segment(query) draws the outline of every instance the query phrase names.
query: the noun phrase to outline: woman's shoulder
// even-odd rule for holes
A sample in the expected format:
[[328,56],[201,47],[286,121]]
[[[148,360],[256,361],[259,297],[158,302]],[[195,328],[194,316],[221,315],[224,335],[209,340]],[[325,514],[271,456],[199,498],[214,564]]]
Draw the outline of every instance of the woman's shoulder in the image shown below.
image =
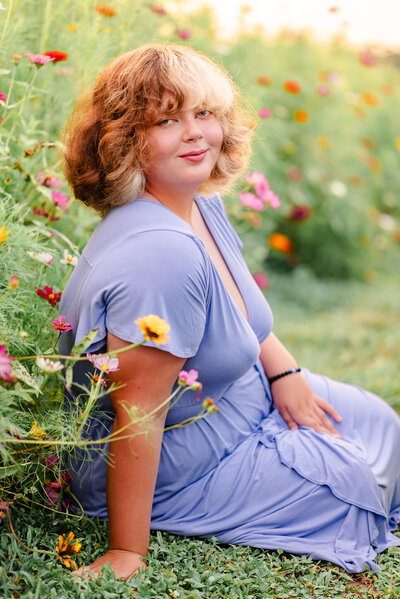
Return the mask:
[[143,199],[138,199],[113,209],[100,223],[94,232],[83,252],[85,258],[92,266],[105,260],[109,255],[129,257],[133,260],[138,257],[151,262],[152,256],[160,259],[170,254],[183,253],[192,259],[196,255],[199,260],[203,252],[196,236],[190,226],[173,212],[164,206],[151,200]]

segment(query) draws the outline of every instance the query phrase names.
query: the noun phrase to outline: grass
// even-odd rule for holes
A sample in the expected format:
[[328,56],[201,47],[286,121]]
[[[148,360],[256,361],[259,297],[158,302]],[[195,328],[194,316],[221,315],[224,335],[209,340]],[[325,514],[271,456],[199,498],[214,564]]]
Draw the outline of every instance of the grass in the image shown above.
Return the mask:
[[[28,551],[15,541],[4,521],[0,544],[0,596],[6,598],[79,598],[92,599],[125,597],[167,599],[173,597],[189,599],[206,599],[210,598],[235,599],[277,598],[281,599],[318,598],[357,599],[365,598],[388,599],[400,596],[399,549],[393,548],[378,556],[377,562],[383,571],[379,574],[368,572],[352,576],[330,563],[313,561],[306,556],[293,556],[280,551],[267,551],[256,548],[222,545],[213,540],[201,540],[156,532],[152,534],[147,569],[128,582],[117,581],[111,572],[105,572],[100,580],[75,584],[70,573],[49,556]],[[276,332],[303,365],[339,379],[363,385],[380,394],[395,407],[400,408],[399,382],[396,367],[396,349],[399,345],[400,331],[398,284],[394,275],[379,275],[373,284],[316,281],[300,269],[291,277],[273,274],[267,295],[274,312]],[[82,543],[80,563],[88,563],[102,554],[107,542],[107,525],[87,517],[79,521],[67,516],[53,516],[41,508],[16,505],[12,508],[14,528],[29,547],[52,550],[57,543],[58,535],[72,530]]]

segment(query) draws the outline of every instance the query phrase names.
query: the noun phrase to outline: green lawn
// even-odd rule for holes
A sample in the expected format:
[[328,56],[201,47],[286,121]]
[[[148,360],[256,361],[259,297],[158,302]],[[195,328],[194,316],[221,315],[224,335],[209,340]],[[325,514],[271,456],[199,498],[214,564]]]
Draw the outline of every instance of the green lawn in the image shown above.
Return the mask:
[[[47,555],[29,552],[16,542],[4,520],[0,544],[1,575],[0,580],[0,596],[20,598],[93,598],[133,597],[204,599],[215,597],[230,599],[239,598],[344,598],[392,598],[400,596],[400,581],[399,550],[394,548],[376,558],[383,572],[349,575],[338,567],[322,562],[313,562],[306,556],[296,556],[253,548],[220,545],[213,540],[206,541],[158,533],[152,535],[147,569],[129,582],[116,581],[111,573],[106,573],[100,581],[75,584],[69,572]],[[399,292],[396,276],[379,275],[373,284],[316,281],[298,269],[293,277],[272,274],[267,295],[275,315],[275,330],[301,363],[312,369],[343,380],[363,385],[380,394],[394,406],[400,408],[397,348],[400,340]],[[12,509],[14,526],[23,541],[31,547],[53,550],[59,535],[73,530],[82,543],[80,563],[87,563],[100,554],[106,545],[106,526],[93,520],[54,516],[40,508],[31,509],[16,505]]]

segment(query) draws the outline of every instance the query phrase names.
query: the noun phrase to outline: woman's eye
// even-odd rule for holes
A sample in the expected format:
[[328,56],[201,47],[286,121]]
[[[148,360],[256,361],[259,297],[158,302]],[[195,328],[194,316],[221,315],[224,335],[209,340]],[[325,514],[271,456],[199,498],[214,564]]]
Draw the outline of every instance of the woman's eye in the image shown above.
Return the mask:
[[211,115],[211,111],[207,110],[208,109],[204,109],[200,111],[199,111],[196,116],[199,116],[201,118],[205,118]]
[[164,119],[156,124],[158,125],[156,126],[165,126],[169,124],[171,121],[172,123],[172,119]]

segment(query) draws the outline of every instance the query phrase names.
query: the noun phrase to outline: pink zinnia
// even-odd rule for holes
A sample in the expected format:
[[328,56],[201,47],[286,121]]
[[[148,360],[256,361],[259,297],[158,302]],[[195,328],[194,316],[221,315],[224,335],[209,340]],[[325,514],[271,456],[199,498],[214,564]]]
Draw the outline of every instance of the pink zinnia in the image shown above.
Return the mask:
[[119,362],[118,358],[112,358],[108,355],[91,355],[88,353],[87,355],[90,361],[96,368],[106,373],[115,371],[119,370]]
[[269,280],[266,275],[262,272],[258,271],[253,273],[253,277],[258,286],[262,289],[267,289],[269,285]]
[[27,52],[25,54],[28,58],[31,64],[34,64],[39,67],[44,65],[52,61],[54,61],[54,58],[41,54],[34,54]]
[[61,188],[62,186],[62,181],[53,175],[47,175],[43,174],[40,170],[39,172],[38,170],[37,175],[40,183],[50,188]]
[[7,382],[11,381],[10,375],[11,371],[11,364],[13,357],[7,354],[6,349],[4,345],[0,345],[0,377]]
[[263,200],[259,198],[254,194],[250,192],[239,193],[239,199],[243,206],[251,208],[256,211],[262,211],[264,208],[264,204]]
[[52,191],[52,198],[53,204],[54,204],[59,207],[60,207],[63,212],[66,212],[68,205],[68,197],[60,192],[58,191]]
[[53,323],[51,323],[55,330],[59,332],[66,332],[72,330],[72,328],[71,324],[67,322],[66,324],[65,320],[66,316],[61,316],[51,322]]
[[259,114],[260,118],[269,118],[271,115],[272,114],[270,109],[268,108],[263,108],[258,111],[258,116]]

